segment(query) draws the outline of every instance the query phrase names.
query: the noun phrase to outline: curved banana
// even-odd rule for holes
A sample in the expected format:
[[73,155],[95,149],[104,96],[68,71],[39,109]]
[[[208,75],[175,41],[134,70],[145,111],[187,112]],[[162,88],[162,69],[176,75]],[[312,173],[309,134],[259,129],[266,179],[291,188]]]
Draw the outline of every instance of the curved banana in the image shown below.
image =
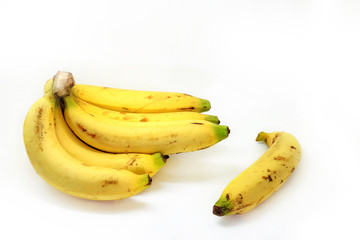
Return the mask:
[[217,116],[209,115],[196,112],[175,112],[153,113],[130,113],[111,110],[99,107],[95,105],[89,103],[83,100],[72,95],[73,98],[82,109],[90,114],[106,117],[114,119],[121,121],[136,122],[152,122],[167,121],[186,120],[190,119],[191,120],[204,120],[212,122],[216,124],[220,123]]
[[53,78],[52,78],[48,80],[47,80],[44,86],[44,95],[51,93],[49,92],[52,91],[53,82]]
[[86,112],[77,104],[70,95],[64,97],[65,107],[64,113],[66,121],[72,130],[78,137],[91,146],[104,151],[118,153],[134,152],[141,153],[151,153],[160,152],[166,155],[183,152],[189,152],[206,148],[211,146],[228,137],[229,130],[227,126],[218,125],[204,120],[184,120],[160,122],[125,122],[103,117],[97,117]]
[[163,167],[168,156],[164,156],[160,153],[150,154],[129,153],[117,154],[102,152],[90,147],[77,138],[66,123],[60,106],[58,100],[55,106],[55,129],[60,143],[67,152],[82,162],[83,165],[94,166],[99,166],[117,169],[126,169],[137,174],[149,174],[151,178],[159,169]]
[[125,198],[135,195],[148,188],[151,183],[151,179],[148,174],[138,175],[127,170],[123,170],[94,166],[87,166],[77,159],[65,151],[59,142],[56,133],[54,117],[55,104],[56,100],[52,93],[49,93],[34,103],[27,114],[24,122],[23,133],[24,141],[27,153],[32,165],[36,171],[44,180],[57,189],[74,196],[87,199],[100,200],[111,200]]
[[102,87],[89,85],[76,84],[75,86],[71,88],[71,94],[94,105],[108,109],[126,112],[138,112],[147,113],[154,112],[152,113],[161,112],[181,112],[185,111],[198,112],[204,112],[210,110],[210,101],[181,93],[148,91],[132,90]]
[[231,181],[224,190],[220,198],[215,204],[213,208],[213,213],[219,216],[239,214],[247,212],[255,207],[266,199],[278,189],[287,179],[296,168],[301,158],[301,147],[295,137],[288,133],[284,132],[278,132],[268,133],[260,132],[256,140],[265,142],[269,148],[261,157],[248,168]]

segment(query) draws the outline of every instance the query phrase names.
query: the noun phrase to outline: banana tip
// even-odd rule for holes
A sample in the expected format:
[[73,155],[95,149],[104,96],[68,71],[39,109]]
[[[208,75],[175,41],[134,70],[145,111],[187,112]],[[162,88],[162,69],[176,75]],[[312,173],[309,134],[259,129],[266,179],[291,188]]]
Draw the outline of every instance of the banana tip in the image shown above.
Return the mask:
[[217,216],[224,216],[225,214],[225,212],[222,207],[221,207],[214,205],[213,208],[213,214]]
[[162,155],[162,158],[165,164],[167,161],[168,158],[169,160],[169,155]]
[[152,177],[151,179],[150,175],[148,175],[148,184],[147,182],[146,186],[150,186],[152,182]]

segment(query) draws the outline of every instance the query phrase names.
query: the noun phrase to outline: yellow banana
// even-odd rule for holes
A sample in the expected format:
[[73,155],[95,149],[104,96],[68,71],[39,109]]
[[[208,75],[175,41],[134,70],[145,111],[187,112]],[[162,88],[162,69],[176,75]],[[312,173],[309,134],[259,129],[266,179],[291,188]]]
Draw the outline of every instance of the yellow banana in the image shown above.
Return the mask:
[[290,134],[285,132],[278,132],[268,133],[260,132],[256,140],[265,142],[269,148],[261,157],[229,183],[222,193],[220,198],[215,204],[213,208],[213,213],[219,216],[239,214],[245,213],[254,208],[275,192],[288,178],[298,165],[301,157],[301,148],[296,138]]
[[185,120],[189,119],[194,120],[206,120],[214,123],[219,124],[219,120],[216,116],[204,114],[196,112],[175,112],[153,113],[130,113],[111,110],[96,106],[85,101],[72,95],[72,96],[79,106],[85,111],[93,115],[106,117],[114,119],[121,121],[136,122],[151,122],[168,121]]
[[119,121],[103,117],[98,117],[87,113],[75,102],[71,96],[63,97],[65,104],[64,114],[66,121],[75,134],[87,144],[103,151],[118,153],[134,152],[141,153],[151,153],[160,152],[166,155],[183,152],[189,152],[206,148],[211,146],[228,137],[229,130],[227,126],[218,125],[205,120],[184,120],[160,122],[129,122]]
[[23,131],[24,142],[28,156],[36,172],[47,182],[54,187],[68,194],[81,198],[97,200],[111,200],[125,198],[132,196],[139,193],[150,186],[151,180],[148,174],[139,175],[126,170],[122,170],[96,166],[89,166],[85,164],[69,154],[62,146],[59,142],[56,133],[54,117],[55,105],[56,100],[53,94],[50,92],[34,103],[27,114],[24,122]]
[[65,150],[80,161],[81,161],[83,165],[94,166],[99,166],[117,169],[126,169],[137,174],[148,174],[152,176],[161,168],[163,167],[168,156],[164,156],[160,153],[150,154],[129,153],[117,154],[102,152],[90,147],[77,138],[66,123],[60,107],[59,103],[55,104],[55,123],[56,133],[60,143]]
[[204,112],[210,110],[210,101],[181,93],[132,90],[102,87],[89,85],[76,84],[75,86],[71,88],[71,94],[85,101],[103,108],[125,112],[159,113],[160,112],[181,112],[185,111],[198,112]]
[[44,86],[44,95],[49,94],[52,90],[53,82],[53,78],[52,78],[48,80],[47,80]]

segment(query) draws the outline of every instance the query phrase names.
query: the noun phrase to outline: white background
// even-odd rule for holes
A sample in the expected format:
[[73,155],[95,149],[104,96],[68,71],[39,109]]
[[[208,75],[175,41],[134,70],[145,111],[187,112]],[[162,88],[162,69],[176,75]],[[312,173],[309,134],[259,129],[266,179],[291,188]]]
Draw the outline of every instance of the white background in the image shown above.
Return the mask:
[[[49,1],[20,1],[0,0],[0,30],[1,134],[0,215],[3,222],[0,233],[0,239],[18,239],[28,237],[39,239],[260,239],[359,239],[359,195],[360,145],[359,88],[356,84],[360,78],[360,0],[189,0],[79,1],[75,0]],[[164,168],[154,177],[152,186],[144,192],[129,199],[107,202],[97,202],[74,198],[52,188],[35,173],[26,155],[22,137],[22,125],[28,109],[42,94],[44,82],[59,70],[72,71],[77,83],[132,89],[183,92],[210,100],[213,108],[207,113],[219,116],[223,124],[230,126],[231,134],[227,139],[206,150],[172,156]],[[212,214],[212,207],[227,184],[266,151],[267,147],[254,141],[258,131],[288,131],[297,137],[303,147],[303,157],[297,169],[281,189],[259,206],[247,214],[227,217],[218,217]]]

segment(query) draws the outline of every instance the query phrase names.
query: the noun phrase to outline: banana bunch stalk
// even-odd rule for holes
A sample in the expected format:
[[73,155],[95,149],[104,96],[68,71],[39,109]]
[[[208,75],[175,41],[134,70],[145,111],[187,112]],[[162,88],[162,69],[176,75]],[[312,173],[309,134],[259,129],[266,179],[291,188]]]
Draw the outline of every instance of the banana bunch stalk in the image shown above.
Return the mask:
[[154,92],[116,89],[85,85],[75,84],[72,74],[67,72],[58,72],[53,78],[46,82],[44,89],[44,96],[34,103],[26,116],[23,129],[24,142],[28,156],[36,172],[47,182],[54,187],[66,193],[77,197],[94,200],[112,200],[131,197],[147,189],[151,184],[153,175],[157,173],[164,165],[170,154],[195,151],[207,148],[228,137],[230,131],[227,126],[219,125],[219,119],[215,116],[202,113],[210,109],[209,101],[185,94],[166,92]]

